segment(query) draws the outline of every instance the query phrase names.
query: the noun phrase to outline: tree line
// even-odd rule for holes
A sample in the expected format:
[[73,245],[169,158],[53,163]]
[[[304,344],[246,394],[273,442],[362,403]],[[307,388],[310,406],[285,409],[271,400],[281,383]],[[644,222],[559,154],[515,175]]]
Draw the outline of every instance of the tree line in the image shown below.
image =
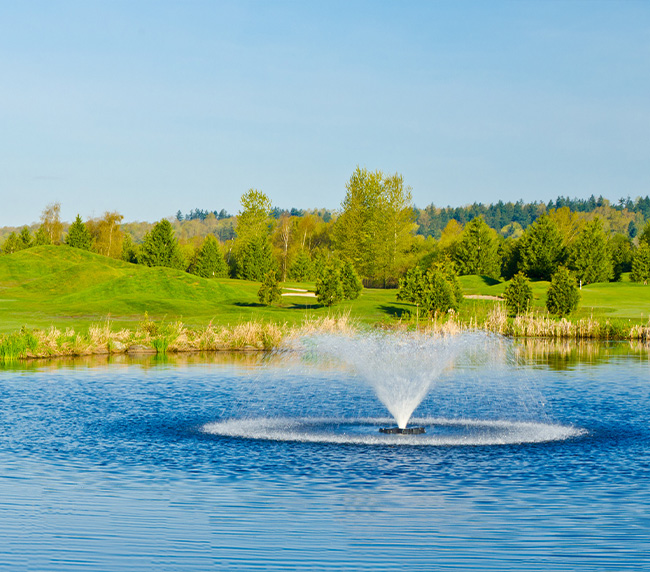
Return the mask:
[[[3,255],[41,244],[63,244],[146,266],[167,266],[205,277],[228,277],[269,283],[270,272],[277,281],[317,282],[321,291],[328,291],[324,304],[358,295],[357,281],[368,287],[400,287],[402,299],[411,300],[418,295],[447,299],[447,309],[457,307],[462,296],[452,276],[474,274],[509,280],[520,274],[530,280],[551,280],[558,267],[566,268],[579,284],[619,280],[623,272],[631,272],[632,279],[646,284],[650,276],[650,225],[645,223],[645,215],[650,199],[622,199],[614,206],[601,197],[583,200],[559,198],[546,204],[522,202],[440,209],[431,205],[419,211],[412,203],[412,195],[402,176],[357,167],[348,181],[340,210],[334,213],[325,209],[306,211],[273,207],[270,198],[261,190],[251,189],[241,196],[241,208],[234,217],[223,210],[206,211],[198,209],[153,223],[125,223],[118,212],[107,212],[101,217],[83,220],[79,214],[69,226],[61,221],[58,202],[45,207],[38,228],[12,231],[1,244]],[[447,220],[439,232],[436,226]]]

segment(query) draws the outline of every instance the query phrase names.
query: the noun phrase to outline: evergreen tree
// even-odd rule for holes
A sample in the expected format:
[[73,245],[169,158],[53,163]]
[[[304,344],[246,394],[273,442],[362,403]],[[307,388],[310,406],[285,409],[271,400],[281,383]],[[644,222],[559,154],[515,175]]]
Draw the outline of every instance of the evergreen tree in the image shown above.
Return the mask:
[[519,242],[519,255],[520,259],[519,270],[523,272],[529,277],[533,279],[549,280],[564,258],[563,239],[554,222],[546,215],[542,215],[525,232]]
[[130,263],[137,264],[139,255],[138,248],[133,242],[131,234],[125,233],[122,246],[122,253],[120,259]]
[[343,300],[344,294],[340,272],[338,265],[330,263],[325,268],[321,276],[316,280],[316,294],[319,303],[327,306],[331,306]]
[[362,282],[357,273],[353,265],[350,261],[346,261],[342,266],[340,270],[341,281],[344,295],[344,298],[352,300],[358,298],[363,288]]
[[639,235],[638,238],[639,244],[643,243],[650,244],[650,220],[648,220],[645,225],[642,231]]
[[177,243],[171,223],[167,219],[163,219],[154,226],[145,236],[138,258],[138,263],[153,267],[156,266],[168,267],[178,269],[183,269],[184,262]]
[[78,213],[74,222],[70,226],[64,242],[68,246],[85,250],[90,250],[92,245],[92,239],[90,234]]
[[25,225],[21,230],[19,237],[22,244],[22,248],[30,248],[32,245],[32,237],[29,228]]
[[452,310],[457,310],[463,298],[462,291],[455,273],[449,264],[436,264],[424,274],[418,266],[408,271],[406,277],[400,281],[400,289],[397,294],[398,300],[409,301],[422,308],[432,316]]
[[226,263],[216,238],[212,235],[208,235],[197,253],[196,258],[190,269],[190,273],[206,278],[225,277],[228,271]]
[[630,279],[634,282],[641,282],[645,285],[647,285],[650,278],[650,245],[646,242],[641,242],[633,257]]
[[262,284],[258,292],[258,298],[260,302],[265,305],[270,305],[279,302],[281,299],[281,289],[278,280],[274,271],[271,270],[265,274]]
[[632,245],[631,241],[628,237],[621,234],[614,234],[609,241],[609,247],[613,270],[612,281],[620,281],[623,273],[631,271],[633,256]]
[[589,284],[597,282],[606,282],[612,277],[613,273],[611,258],[607,238],[599,218],[595,218],[594,220],[586,224],[570,247],[569,267],[574,273],[581,284]]
[[11,232],[3,244],[2,249],[2,254],[11,254],[18,251],[22,249],[22,242],[19,237],[15,232]]
[[550,286],[547,293],[546,307],[549,312],[561,316],[567,315],[576,309],[580,298],[580,293],[575,278],[566,267],[560,266],[557,271],[553,274]]
[[237,278],[254,281],[261,281],[266,274],[270,270],[274,268],[274,262],[270,242],[266,236],[251,237],[240,249],[239,254],[236,260],[236,274]]
[[289,275],[291,278],[300,282],[304,282],[312,279],[314,270],[311,260],[307,252],[303,249],[301,249],[296,256],[294,261],[289,270]]
[[34,240],[34,246],[51,245],[52,243],[50,236],[45,227],[42,224],[38,229],[35,235]]
[[524,274],[520,272],[515,275],[505,288],[504,295],[505,302],[510,314],[514,316],[527,312],[531,305],[533,295],[529,280]]
[[500,261],[498,255],[498,245],[496,232],[488,226],[481,217],[477,217],[467,224],[459,241],[456,246],[454,257],[460,275],[483,275],[496,278],[500,275]]

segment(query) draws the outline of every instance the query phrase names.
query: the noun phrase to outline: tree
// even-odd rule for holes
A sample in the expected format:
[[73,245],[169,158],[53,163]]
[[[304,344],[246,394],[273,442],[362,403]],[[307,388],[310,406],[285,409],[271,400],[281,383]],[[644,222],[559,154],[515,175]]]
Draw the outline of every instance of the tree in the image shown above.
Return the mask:
[[462,291],[456,275],[450,264],[435,264],[424,275],[420,268],[416,267],[408,271],[406,277],[400,281],[400,288],[397,295],[398,300],[410,301],[415,304],[418,308],[422,307],[431,317],[439,313],[445,313],[451,310],[457,311],[463,298]]
[[343,300],[344,294],[339,267],[337,264],[331,263],[325,267],[321,277],[316,280],[316,294],[319,303],[327,306],[331,306]]
[[289,270],[289,276],[293,279],[302,282],[312,279],[314,270],[313,265],[309,256],[305,250],[301,249],[296,256],[294,261]]
[[268,271],[274,268],[271,245],[267,237],[264,236],[250,237],[240,248],[236,261],[236,274],[237,278],[254,281],[261,281]]
[[25,225],[21,230],[19,237],[23,249],[29,248],[32,246],[33,242],[29,228]]
[[216,238],[212,235],[208,235],[205,239],[197,253],[195,259],[190,267],[190,273],[206,278],[225,277],[228,271],[226,263]]
[[130,263],[137,264],[139,255],[139,251],[138,247],[134,243],[131,234],[125,232],[122,248],[122,253],[120,259]]
[[586,224],[571,246],[568,262],[570,268],[575,274],[581,285],[608,281],[613,275],[612,263],[608,245],[608,240],[598,217]]
[[385,285],[390,278],[397,278],[406,254],[411,247],[416,228],[410,189],[404,187],[402,175],[384,176],[380,170],[372,172],[357,167],[346,186],[347,191],[342,206],[342,213],[336,221],[333,230],[334,244],[342,259],[350,260],[363,278],[382,281]]
[[52,242],[49,234],[42,224],[38,229],[35,235],[33,243],[34,246],[50,245]]
[[178,269],[183,269],[184,262],[180,252],[178,246],[171,223],[167,219],[163,219],[154,226],[151,231],[146,234],[138,258],[138,262],[147,266],[160,266]]
[[483,275],[496,278],[500,275],[500,261],[498,255],[498,245],[496,232],[488,226],[481,217],[477,217],[467,224],[456,247],[454,258],[460,275]]
[[289,263],[293,243],[293,239],[295,227],[295,223],[294,218],[290,216],[286,213],[282,213],[279,218],[274,233],[274,243],[277,247],[277,251],[280,262],[280,267],[282,275],[282,280],[286,281],[287,276],[290,264]]
[[238,278],[257,281],[261,281],[267,272],[273,268],[272,250],[269,238],[269,215],[271,211],[271,201],[263,192],[251,189],[241,196],[242,210],[238,213],[236,229],[237,237],[235,244],[235,274]]
[[560,316],[564,316],[572,312],[577,308],[580,298],[580,293],[575,278],[566,267],[560,266],[557,271],[553,274],[547,294],[546,308],[549,312]]
[[344,298],[352,300],[358,298],[363,288],[362,282],[357,273],[353,265],[350,261],[345,261],[340,270],[341,281],[343,290]]
[[634,282],[641,282],[645,285],[647,285],[650,278],[650,243],[643,241],[645,242],[640,242],[639,246],[635,253],[633,258],[630,279]]
[[519,253],[520,261],[519,270],[525,273],[529,278],[545,280],[549,280],[565,256],[562,237],[555,223],[546,215],[542,215],[525,232],[519,242]]
[[41,213],[41,227],[48,236],[49,238],[49,244],[60,244],[63,231],[63,225],[60,219],[60,203],[56,202],[48,205]]
[[620,281],[623,273],[631,271],[633,256],[631,240],[626,236],[622,234],[614,234],[609,241],[609,248],[613,271],[612,277],[612,281]]
[[88,229],[94,240],[93,250],[98,253],[113,258],[121,258],[123,250],[124,233],[120,226],[123,216],[117,212],[110,212],[106,211],[102,218],[88,221],[87,224]]
[[650,220],[648,220],[644,226],[642,231],[638,236],[638,238],[639,244],[643,243],[650,244]]
[[275,272],[272,270],[265,274],[262,284],[258,292],[258,298],[260,302],[265,305],[270,305],[279,302],[281,298],[281,289],[277,278]]
[[505,302],[510,314],[515,316],[524,313],[529,310],[533,297],[533,295],[529,280],[524,274],[520,272],[515,275],[505,288],[504,295]]
[[22,249],[22,242],[19,237],[15,232],[11,232],[3,244],[2,249],[3,254],[11,254]]
[[84,250],[90,250],[92,243],[92,238],[88,230],[82,220],[78,213],[74,222],[70,226],[64,242],[66,245]]

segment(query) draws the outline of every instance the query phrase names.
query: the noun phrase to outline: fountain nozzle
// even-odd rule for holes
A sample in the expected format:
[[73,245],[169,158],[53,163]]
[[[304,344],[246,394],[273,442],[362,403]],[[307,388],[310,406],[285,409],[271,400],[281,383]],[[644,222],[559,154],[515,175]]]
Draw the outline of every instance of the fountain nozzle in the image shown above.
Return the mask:
[[412,435],[421,434],[425,433],[425,427],[407,427],[403,428],[397,427],[383,427],[379,429],[379,433],[389,434]]

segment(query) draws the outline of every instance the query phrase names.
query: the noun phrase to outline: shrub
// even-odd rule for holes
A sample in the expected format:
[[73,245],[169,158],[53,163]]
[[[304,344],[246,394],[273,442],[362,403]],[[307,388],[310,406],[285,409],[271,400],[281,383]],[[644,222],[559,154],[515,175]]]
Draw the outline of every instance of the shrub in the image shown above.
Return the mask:
[[515,316],[526,312],[530,308],[533,296],[529,280],[523,273],[519,272],[512,279],[505,289],[504,294],[505,302],[510,314]]
[[546,305],[548,311],[559,316],[564,316],[570,313],[576,309],[580,298],[580,294],[575,279],[566,267],[561,266],[552,277],[550,286],[548,290]]

